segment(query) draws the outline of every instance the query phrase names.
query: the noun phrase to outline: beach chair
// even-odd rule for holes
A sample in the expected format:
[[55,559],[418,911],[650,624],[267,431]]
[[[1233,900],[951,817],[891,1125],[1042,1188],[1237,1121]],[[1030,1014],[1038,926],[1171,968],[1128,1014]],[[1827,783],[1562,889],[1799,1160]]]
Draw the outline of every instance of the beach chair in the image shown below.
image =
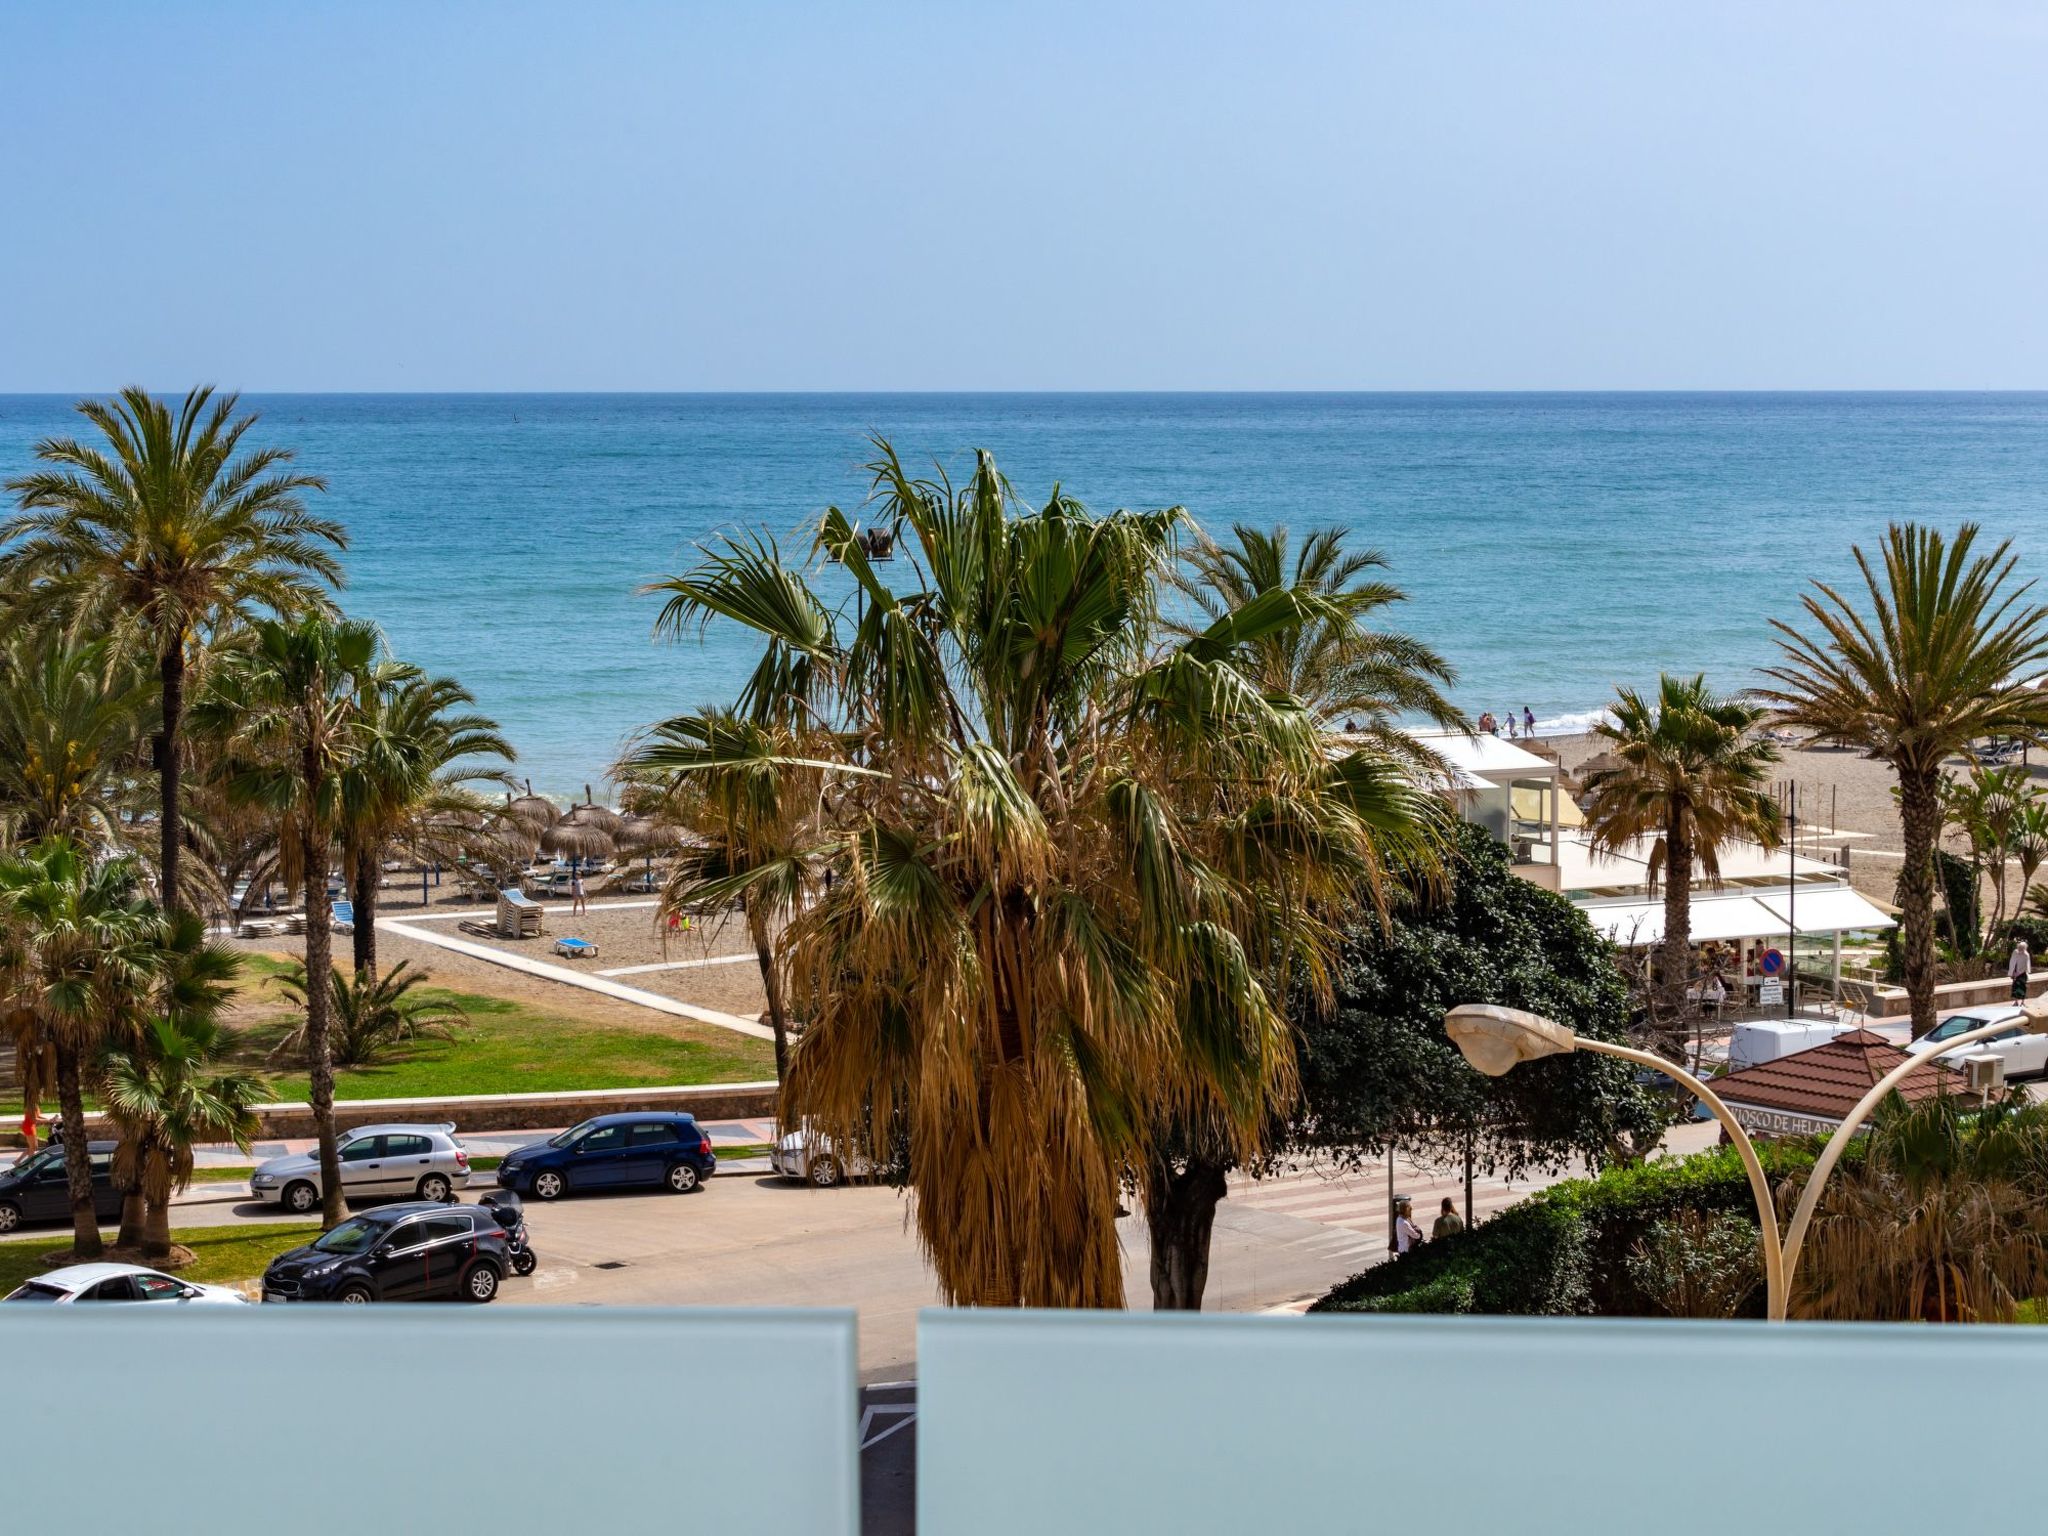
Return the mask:
[[330,915],[330,925],[333,932],[344,934],[353,934],[355,930],[355,916],[352,902],[347,900],[337,900],[332,905]]
[[565,936],[556,940],[553,949],[556,954],[573,959],[593,959],[599,956],[599,946],[594,942],[579,938]]
[[497,905],[497,929],[500,937],[513,938],[539,937],[543,932],[543,909],[519,890],[506,889],[499,891]]

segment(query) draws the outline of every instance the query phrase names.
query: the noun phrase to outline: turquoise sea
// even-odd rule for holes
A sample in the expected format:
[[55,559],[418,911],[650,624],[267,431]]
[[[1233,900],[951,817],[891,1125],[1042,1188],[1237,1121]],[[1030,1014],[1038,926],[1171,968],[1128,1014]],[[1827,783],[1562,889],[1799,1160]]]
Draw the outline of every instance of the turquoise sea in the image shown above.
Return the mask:
[[[888,434],[911,463],[940,458],[958,473],[984,445],[1029,498],[1058,481],[1096,508],[1184,503],[1204,526],[1341,523],[1388,553],[1411,598],[1398,617],[1460,668],[1456,697],[1473,712],[1527,707],[1558,728],[1590,718],[1619,682],[1646,683],[1661,669],[1704,669],[1724,688],[1744,686],[1773,653],[1769,617],[1791,615],[1804,582],[1848,576],[1850,544],[1875,538],[1889,517],[1977,521],[2017,538],[2025,569],[2038,574],[2048,525],[2048,395],[1861,394],[1851,395],[890,395],[253,396],[261,439],[297,447],[303,466],[330,479],[324,508],[350,529],[348,608],[381,624],[401,656],[462,679],[509,731],[536,788],[565,795],[598,778],[630,732],[659,716],[732,695],[755,650],[736,630],[671,647],[649,638],[657,600],[636,594],[639,584],[690,564],[694,546],[723,529],[767,529],[803,549],[803,525],[827,504],[861,501],[866,432]],[[0,476],[20,472],[40,436],[74,430],[67,396],[0,396]]]

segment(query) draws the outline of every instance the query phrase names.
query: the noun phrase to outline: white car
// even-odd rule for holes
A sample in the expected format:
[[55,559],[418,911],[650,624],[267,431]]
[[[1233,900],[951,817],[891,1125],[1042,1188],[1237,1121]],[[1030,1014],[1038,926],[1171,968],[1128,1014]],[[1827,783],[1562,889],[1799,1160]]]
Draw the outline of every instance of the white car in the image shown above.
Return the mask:
[[2010,1020],[2009,1030],[1940,1058],[1941,1065],[1960,1070],[1968,1056],[1993,1053],[2004,1058],[2007,1079],[2048,1074],[2048,1034],[2029,1033],[2022,1010],[2016,1006],[1994,1006],[1957,1014],[1940,1022],[1932,1032],[1907,1046],[1909,1053],[1922,1056],[1966,1033]]
[[835,1187],[848,1177],[867,1177],[883,1170],[858,1153],[841,1155],[828,1138],[807,1129],[800,1129],[783,1135],[770,1149],[769,1158],[773,1172],[786,1177],[805,1181],[819,1188]]
[[71,1304],[89,1302],[215,1305],[249,1305],[249,1299],[231,1288],[191,1283],[139,1266],[111,1263],[89,1263],[52,1271],[29,1280],[4,1298],[7,1303]]
[[[351,1201],[399,1198],[444,1201],[468,1185],[472,1173],[467,1152],[453,1135],[453,1123],[433,1125],[409,1124],[365,1125],[343,1133],[338,1142],[344,1198]],[[276,1203],[293,1213],[308,1213],[321,1204],[321,1174],[317,1150],[268,1160],[257,1167],[250,1181],[254,1199]]]

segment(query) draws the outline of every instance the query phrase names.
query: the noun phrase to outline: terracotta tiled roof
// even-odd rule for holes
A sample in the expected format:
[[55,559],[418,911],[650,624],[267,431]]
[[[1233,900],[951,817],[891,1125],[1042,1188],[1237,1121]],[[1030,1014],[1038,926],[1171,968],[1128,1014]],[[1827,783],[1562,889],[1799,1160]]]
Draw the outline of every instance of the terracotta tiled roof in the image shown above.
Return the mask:
[[[1726,1102],[1835,1120],[1845,1117],[1879,1079],[1909,1058],[1907,1053],[1874,1033],[1859,1029],[1840,1035],[1827,1044],[1720,1076],[1709,1084]],[[1907,1075],[1897,1088],[1908,1104],[1960,1090],[1956,1071],[1932,1062]]]

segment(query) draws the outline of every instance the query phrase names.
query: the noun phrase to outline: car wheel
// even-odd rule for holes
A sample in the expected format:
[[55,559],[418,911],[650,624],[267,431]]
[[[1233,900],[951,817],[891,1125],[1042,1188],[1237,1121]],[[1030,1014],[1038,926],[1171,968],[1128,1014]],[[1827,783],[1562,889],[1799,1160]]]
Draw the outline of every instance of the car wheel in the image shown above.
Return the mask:
[[287,1186],[282,1197],[282,1202],[286,1208],[294,1213],[303,1214],[310,1212],[320,1203],[319,1194],[312,1184],[304,1181],[297,1181]]
[[19,1207],[10,1202],[0,1202],[0,1233],[11,1232],[19,1227],[21,1220],[21,1213]]
[[700,1180],[697,1170],[688,1162],[678,1162],[668,1169],[666,1177],[666,1185],[673,1193],[684,1194],[689,1193],[698,1187]]
[[358,1283],[349,1285],[342,1290],[337,1298],[339,1303],[347,1305],[362,1305],[371,1303],[375,1297],[367,1286]]
[[465,1300],[475,1303],[488,1303],[494,1299],[499,1285],[499,1272],[493,1264],[479,1263],[471,1268],[463,1278],[462,1293]]
[[431,1174],[420,1179],[417,1189],[418,1196],[422,1201],[444,1202],[449,1199],[451,1192],[451,1183],[445,1175]]
[[566,1181],[560,1172],[553,1170],[543,1170],[533,1178],[533,1193],[544,1201],[550,1201],[560,1198],[566,1191]]
[[820,1189],[836,1187],[842,1181],[843,1175],[841,1167],[834,1156],[822,1154],[812,1160],[809,1166],[808,1177],[812,1186]]

